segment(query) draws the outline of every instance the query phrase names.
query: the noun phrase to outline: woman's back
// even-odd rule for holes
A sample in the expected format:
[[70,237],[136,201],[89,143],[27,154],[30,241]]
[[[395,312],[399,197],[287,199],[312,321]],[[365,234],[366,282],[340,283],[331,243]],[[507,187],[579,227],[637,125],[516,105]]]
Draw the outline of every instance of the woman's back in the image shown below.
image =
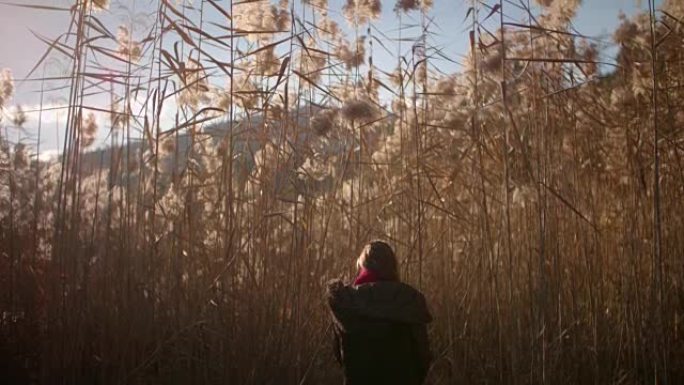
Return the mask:
[[432,320],[422,294],[410,286],[397,281],[383,281],[363,284],[358,286],[345,286],[338,280],[329,286],[329,302],[335,323],[336,351],[338,358],[344,367],[347,385],[376,384],[417,385],[422,383],[426,375],[430,359],[426,328],[426,324]]

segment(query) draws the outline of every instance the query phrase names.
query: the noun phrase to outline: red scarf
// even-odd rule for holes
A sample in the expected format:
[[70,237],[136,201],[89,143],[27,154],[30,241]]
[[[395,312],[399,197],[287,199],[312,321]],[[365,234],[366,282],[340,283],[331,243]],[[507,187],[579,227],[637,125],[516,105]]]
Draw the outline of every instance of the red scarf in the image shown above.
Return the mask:
[[362,267],[359,273],[354,282],[354,286],[362,285],[363,284],[376,282],[382,280],[377,273],[372,270],[368,269]]

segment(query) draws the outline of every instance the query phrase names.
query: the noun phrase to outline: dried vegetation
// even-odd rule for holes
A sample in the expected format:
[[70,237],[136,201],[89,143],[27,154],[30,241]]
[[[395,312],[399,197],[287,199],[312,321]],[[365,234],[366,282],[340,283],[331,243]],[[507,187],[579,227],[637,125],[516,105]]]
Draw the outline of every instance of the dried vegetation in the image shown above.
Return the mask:
[[[56,161],[38,162],[28,140],[11,144],[5,130],[27,123],[22,108],[11,108],[14,82],[8,69],[0,72],[0,332],[0,351],[6,383],[134,384],[157,383],[306,384],[337,383],[340,374],[329,351],[329,318],[321,298],[326,280],[352,271],[355,253],[371,238],[385,238],[397,247],[403,279],[425,291],[436,319],[431,328],[434,357],[429,383],[675,384],[684,382],[684,151],[684,7],[678,0],[665,0],[660,9],[624,18],[612,38],[620,47],[615,61],[605,56],[605,42],[580,35],[570,26],[580,1],[537,0],[541,15],[526,9],[525,2],[473,2],[466,7],[470,48],[457,73],[445,74],[439,69],[451,54],[433,43],[432,0],[392,2],[399,18],[417,17],[420,31],[401,25],[396,39],[372,26],[382,12],[380,0],[349,0],[333,12],[326,1],[154,1],[146,27],[101,23],[103,12],[119,12],[106,1],[89,0],[73,5],[71,32],[49,44],[49,52],[68,62],[66,120],[61,122],[63,154]],[[396,61],[381,69],[374,55],[395,46]],[[54,80],[37,75],[48,63],[41,61],[32,77],[46,95]],[[346,33],[330,15],[342,13],[353,33]],[[519,21],[504,17],[514,7],[527,16]],[[92,150],[106,136],[107,149]]]

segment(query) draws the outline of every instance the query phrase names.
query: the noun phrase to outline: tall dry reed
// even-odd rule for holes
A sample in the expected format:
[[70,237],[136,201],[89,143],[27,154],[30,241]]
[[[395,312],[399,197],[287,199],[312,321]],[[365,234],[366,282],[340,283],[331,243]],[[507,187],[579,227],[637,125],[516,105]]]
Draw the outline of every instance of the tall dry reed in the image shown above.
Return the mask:
[[[70,8],[49,7],[71,15],[70,32],[52,41],[30,77],[41,82],[41,98],[59,90],[69,93],[59,160],[38,162],[25,142],[12,143],[7,131],[26,124],[27,115],[11,105],[15,84],[8,69],[0,72],[0,295],[3,375],[11,383],[233,383],[237,384],[336,383],[341,374],[329,349],[329,318],[321,297],[326,280],[341,275],[351,278],[354,257],[364,243],[376,237],[390,240],[400,257],[402,278],[425,291],[435,318],[430,331],[434,356],[428,383],[678,384],[684,380],[682,317],[684,294],[682,168],[684,6],[677,1],[649,2],[649,12],[623,18],[612,39],[620,48],[615,60],[607,56],[603,41],[580,34],[572,26],[580,1],[494,2],[467,1],[465,25],[447,30],[466,28],[469,50],[460,60],[437,44],[441,27],[431,18],[432,0],[395,2],[399,29],[389,33],[376,26],[383,2],[350,0],[334,11],[328,1],[160,1],[138,13],[130,7],[125,23],[110,25],[105,12],[124,12],[105,1],[78,1]],[[49,57],[59,57],[70,68],[65,80],[35,75]],[[446,63],[458,60],[462,70],[445,74]],[[96,149],[104,136],[109,146]]]

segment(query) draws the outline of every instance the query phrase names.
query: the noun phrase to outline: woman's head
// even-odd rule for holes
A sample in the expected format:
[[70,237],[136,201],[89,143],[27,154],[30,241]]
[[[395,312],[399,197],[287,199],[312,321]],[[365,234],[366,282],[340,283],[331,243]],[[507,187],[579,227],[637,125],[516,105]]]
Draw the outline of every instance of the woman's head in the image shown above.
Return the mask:
[[380,241],[372,241],[364,247],[356,263],[358,269],[360,270],[364,268],[373,271],[380,279],[397,281],[399,280],[398,265],[396,257],[393,250],[387,243]]

